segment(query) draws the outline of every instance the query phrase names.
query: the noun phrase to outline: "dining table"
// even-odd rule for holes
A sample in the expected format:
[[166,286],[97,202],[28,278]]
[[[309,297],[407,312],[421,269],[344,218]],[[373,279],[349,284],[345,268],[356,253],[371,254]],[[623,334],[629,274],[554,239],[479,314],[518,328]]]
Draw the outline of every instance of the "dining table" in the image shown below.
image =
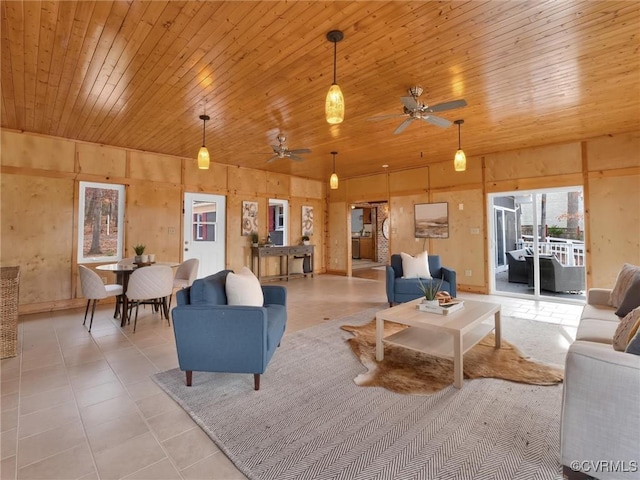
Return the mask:
[[122,311],[118,308],[116,310],[116,317],[119,312],[120,313],[121,321],[121,327],[125,326],[128,320],[128,301],[126,293],[130,275],[138,268],[144,268],[145,266],[154,265],[168,266],[172,268],[178,267],[181,264],[177,262],[152,262],[154,263],[136,264],[122,264],[116,263],[106,264],[95,266],[96,270],[111,272],[116,275],[116,283],[121,284],[123,288],[122,303],[121,301]]

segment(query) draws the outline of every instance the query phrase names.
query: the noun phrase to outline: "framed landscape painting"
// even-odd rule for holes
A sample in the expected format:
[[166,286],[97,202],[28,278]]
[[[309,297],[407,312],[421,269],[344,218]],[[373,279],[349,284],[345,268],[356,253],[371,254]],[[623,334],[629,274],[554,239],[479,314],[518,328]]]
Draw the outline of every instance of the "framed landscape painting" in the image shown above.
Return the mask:
[[448,207],[448,202],[437,203],[417,204],[414,207],[415,238],[449,238]]

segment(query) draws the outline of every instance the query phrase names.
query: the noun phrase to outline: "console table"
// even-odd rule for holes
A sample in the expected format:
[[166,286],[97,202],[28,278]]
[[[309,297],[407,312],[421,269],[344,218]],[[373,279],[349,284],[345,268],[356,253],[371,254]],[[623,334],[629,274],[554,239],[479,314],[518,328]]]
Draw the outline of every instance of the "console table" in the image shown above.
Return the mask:
[[[251,268],[259,280],[268,279],[288,279],[309,274],[313,277],[314,251],[314,245],[298,245],[296,246],[259,246],[251,248]],[[262,276],[261,269],[261,258],[279,257],[280,261],[280,269],[277,275]],[[309,256],[309,271],[302,274],[290,273],[290,259],[295,256]]]

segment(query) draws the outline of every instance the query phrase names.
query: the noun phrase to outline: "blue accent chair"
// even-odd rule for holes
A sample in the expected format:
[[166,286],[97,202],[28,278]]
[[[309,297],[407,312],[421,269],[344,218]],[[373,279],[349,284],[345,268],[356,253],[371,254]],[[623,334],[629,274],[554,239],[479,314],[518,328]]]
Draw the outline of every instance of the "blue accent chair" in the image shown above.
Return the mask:
[[286,305],[286,289],[281,286],[262,286],[264,298],[264,307],[227,305],[225,285],[227,276],[230,270],[224,270],[205,278],[195,280],[191,287],[180,290],[176,293],[177,305],[172,311],[177,351],[180,369],[186,372],[186,385],[192,386],[192,371],[240,373],[254,373],[254,390],[259,390],[260,374],[264,373],[285,331],[287,318]]
[[[390,264],[386,266],[386,291],[390,308],[395,303],[402,303],[422,297],[424,295],[420,287],[419,279],[415,278],[402,278],[403,274],[402,257],[398,254],[392,254]],[[441,278],[443,281],[440,290],[449,292],[453,298],[456,296],[456,272],[441,265],[441,260],[439,255],[428,255],[429,269],[431,275],[434,280],[421,279],[423,284],[427,285],[431,282],[438,282]]]

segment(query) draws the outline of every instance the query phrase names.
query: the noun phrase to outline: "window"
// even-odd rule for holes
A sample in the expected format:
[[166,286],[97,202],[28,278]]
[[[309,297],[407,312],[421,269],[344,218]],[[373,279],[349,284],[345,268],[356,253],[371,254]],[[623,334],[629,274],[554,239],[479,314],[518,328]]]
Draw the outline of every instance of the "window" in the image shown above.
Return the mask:
[[78,263],[92,263],[121,260],[123,251],[124,201],[125,194],[124,185],[107,184],[87,182],[80,182],[78,222]]
[[215,202],[193,200],[192,210],[193,214],[192,225],[193,230],[192,235],[193,241],[202,242],[216,242],[217,218],[217,206]]

